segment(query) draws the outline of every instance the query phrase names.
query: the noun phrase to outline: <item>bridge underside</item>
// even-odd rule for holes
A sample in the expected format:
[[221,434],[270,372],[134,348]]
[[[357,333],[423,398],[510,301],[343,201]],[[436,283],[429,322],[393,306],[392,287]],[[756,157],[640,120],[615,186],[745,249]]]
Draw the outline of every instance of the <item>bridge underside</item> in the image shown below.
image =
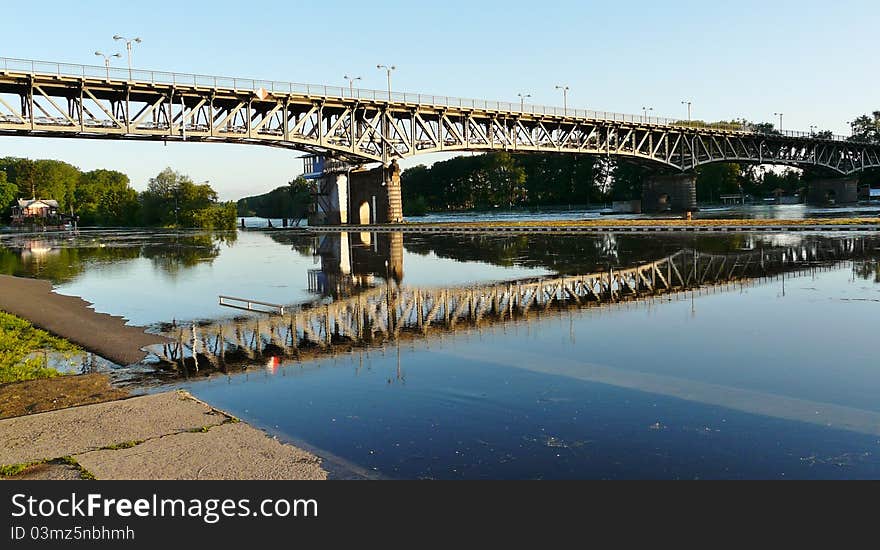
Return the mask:
[[327,96],[319,90],[271,92],[264,90],[198,82],[167,84],[119,79],[37,74],[0,70],[0,135],[111,139],[242,143],[287,148],[329,156],[355,163],[383,162],[429,153],[467,151],[548,152],[618,156],[683,172],[714,162],[764,163],[823,168],[841,175],[880,166],[880,145],[837,140],[658,124],[523,113],[483,108]]

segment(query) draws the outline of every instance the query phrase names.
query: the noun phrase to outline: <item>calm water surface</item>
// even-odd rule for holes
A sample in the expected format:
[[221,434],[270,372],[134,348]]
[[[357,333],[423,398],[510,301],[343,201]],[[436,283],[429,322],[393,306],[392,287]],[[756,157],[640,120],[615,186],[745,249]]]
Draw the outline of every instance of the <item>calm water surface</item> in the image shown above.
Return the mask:
[[880,312],[880,238],[868,235],[592,236],[422,236],[349,233],[315,237],[295,232],[218,234],[122,231],[81,233],[77,236],[9,235],[0,236],[0,272],[53,280],[58,292],[82,296],[100,310],[158,329],[173,321],[182,326],[234,326],[271,318],[218,306],[217,295],[225,294],[291,305],[308,304],[309,311],[377,296],[442,296],[477,287],[508,288],[533,281],[616,272],[677,258],[684,280],[692,270],[713,279],[700,285],[627,297],[624,289],[580,303],[562,298],[510,316],[492,314],[426,328],[403,327],[398,336],[358,342],[337,326],[330,345],[309,344],[298,357],[269,346],[213,365],[203,360],[197,373],[191,366],[162,376],[162,388],[179,387],[280,437],[317,449],[340,476],[366,472],[385,477],[419,478],[880,478],[880,369],[876,334]]

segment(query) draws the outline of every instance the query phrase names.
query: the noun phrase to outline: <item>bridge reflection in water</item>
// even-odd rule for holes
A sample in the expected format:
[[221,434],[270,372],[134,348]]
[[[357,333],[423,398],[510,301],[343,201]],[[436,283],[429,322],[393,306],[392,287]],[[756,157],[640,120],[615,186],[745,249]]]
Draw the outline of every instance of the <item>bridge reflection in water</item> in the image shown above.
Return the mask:
[[578,309],[628,307],[655,302],[659,296],[668,301],[752,285],[772,279],[791,277],[840,268],[843,263],[870,259],[875,242],[866,248],[864,238],[810,240],[783,246],[771,246],[743,253],[716,254],[685,247],[667,256],[628,267],[613,267],[588,273],[448,287],[408,287],[401,284],[403,276],[403,237],[401,233],[345,233],[323,236],[315,243],[315,252],[320,256],[321,268],[309,272],[309,289],[321,296],[314,301],[285,308],[286,313],[172,327],[164,333],[175,342],[150,349],[167,366],[185,376],[197,370],[205,374],[212,371],[229,372],[258,363],[286,359],[305,360],[404,339],[426,339],[457,331],[474,330],[491,324],[514,323]]

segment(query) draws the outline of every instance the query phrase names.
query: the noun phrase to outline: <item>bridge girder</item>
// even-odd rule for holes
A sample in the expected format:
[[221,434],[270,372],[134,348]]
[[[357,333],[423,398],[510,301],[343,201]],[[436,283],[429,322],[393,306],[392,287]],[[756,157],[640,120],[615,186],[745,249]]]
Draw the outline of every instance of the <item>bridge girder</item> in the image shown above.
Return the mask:
[[322,154],[354,162],[388,162],[427,153],[508,151],[512,153],[539,152],[601,155],[630,158],[675,170],[688,171],[704,164],[730,162],[818,167],[844,175],[880,166],[880,145],[811,137],[796,137],[717,129],[536,114],[477,108],[343,98],[311,93],[279,93],[212,86],[171,84],[7,71],[0,71],[0,134],[24,136],[259,144]]

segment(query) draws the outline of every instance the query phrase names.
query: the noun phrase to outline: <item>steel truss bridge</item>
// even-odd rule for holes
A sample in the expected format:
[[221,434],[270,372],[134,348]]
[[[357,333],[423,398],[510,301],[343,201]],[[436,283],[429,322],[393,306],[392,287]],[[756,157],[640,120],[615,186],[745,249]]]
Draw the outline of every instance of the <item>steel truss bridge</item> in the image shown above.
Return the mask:
[[153,346],[149,350],[167,364],[176,368],[226,371],[229,367],[251,364],[255,360],[277,357],[301,359],[345,353],[358,346],[367,347],[401,339],[423,339],[464,330],[476,330],[496,324],[526,321],[572,309],[627,307],[632,304],[653,302],[660,296],[666,299],[687,298],[690,292],[709,292],[744,286],[758,281],[790,274],[797,276],[835,267],[842,261],[863,257],[853,238],[830,245],[802,245],[731,255],[709,254],[686,249],[661,259],[625,269],[613,269],[588,274],[521,280],[467,287],[439,288],[402,288],[390,283],[328,304],[315,303],[293,308],[280,315],[175,327],[164,333],[173,343]]
[[769,163],[819,168],[844,175],[880,166],[880,144],[861,143],[839,136],[826,136],[797,132],[757,133],[753,127],[734,124],[703,124],[663,118],[408,93],[396,93],[340,87],[78,65],[0,58],[0,135],[85,138],[242,143],[288,148],[327,156],[354,163],[383,162],[429,153],[471,151],[548,152],[617,156],[682,171],[713,162]]

